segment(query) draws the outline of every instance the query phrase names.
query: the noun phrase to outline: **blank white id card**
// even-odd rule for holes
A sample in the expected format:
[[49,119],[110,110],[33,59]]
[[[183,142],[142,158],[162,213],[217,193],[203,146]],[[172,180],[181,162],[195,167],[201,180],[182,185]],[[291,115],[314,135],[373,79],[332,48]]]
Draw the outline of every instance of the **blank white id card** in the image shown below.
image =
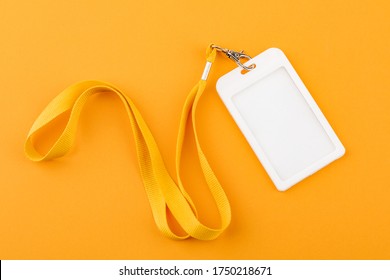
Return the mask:
[[217,90],[222,100],[277,188],[280,192],[286,190],[292,186],[343,155],[345,153],[345,149],[305,86],[282,51],[272,47],[244,64],[247,66],[255,64],[256,68],[242,75],[242,68],[237,68],[223,76],[217,81]]

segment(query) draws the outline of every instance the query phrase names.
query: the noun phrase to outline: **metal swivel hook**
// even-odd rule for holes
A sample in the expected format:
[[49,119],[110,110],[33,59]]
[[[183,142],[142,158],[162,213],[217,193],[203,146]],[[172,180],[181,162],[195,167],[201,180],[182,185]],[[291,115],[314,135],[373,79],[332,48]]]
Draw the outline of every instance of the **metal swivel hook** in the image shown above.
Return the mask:
[[255,68],[255,67],[253,64],[249,66],[245,66],[241,61],[241,59],[245,59],[248,60],[252,59],[249,55],[245,54],[243,50],[239,52],[238,52],[212,44],[211,47],[211,48],[215,48],[216,50],[221,52],[225,54],[228,58],[232,60],[240,67],[244,69],[249,71]]

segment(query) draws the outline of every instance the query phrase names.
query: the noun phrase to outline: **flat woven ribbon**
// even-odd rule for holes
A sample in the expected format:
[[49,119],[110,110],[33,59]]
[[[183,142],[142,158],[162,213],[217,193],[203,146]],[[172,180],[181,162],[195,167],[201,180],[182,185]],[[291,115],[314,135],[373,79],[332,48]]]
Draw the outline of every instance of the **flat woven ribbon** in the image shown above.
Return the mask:
[[[206,157],[201,148],[196,131],[196,109],[200,98],[206,86],[206,79],[202,79],[193,87],[186,100],[182,111],[176,147],[176,166],[177,184],[170,176],[165,165],[153,135],[132,100],[118,89],[110,84],[99,81],[84,81],[68,87],[50,102],[35,121],[28,135],[25,145],[25,151],[28,158],[34,161],[44,161],[61,157],[68,153],[74,142],[79,118],[83,107],[90,96],[96,93],[114,93],[120,98],[127,112],[134,135],[140,170],[143,182],[150,204],[155,222],[160,231],[166,236],[175,239],[184,239],[191,237],[202,240],[212,240],[218,237],[229,225],[231,218],[230,206],[227,197],[209,164]],[[220,228],[210,228],[199,221],[195,206],[190,197],[184,188],[181,178],[180,165],[182,149],[188,118],[191,113],[196,146],[201,167],[207,184],[214,199],[220,215]],[[41,154],[35,149],[32,138],[43,127],[67,111],[70,111],[70,116],[62,133],[46,154]],[[182,235],[175,234],[168,225],[167,207],[186,234]],[[214,62],[216,55],[216,50],[210,46],[207,50],[207,61],[208,65]]]

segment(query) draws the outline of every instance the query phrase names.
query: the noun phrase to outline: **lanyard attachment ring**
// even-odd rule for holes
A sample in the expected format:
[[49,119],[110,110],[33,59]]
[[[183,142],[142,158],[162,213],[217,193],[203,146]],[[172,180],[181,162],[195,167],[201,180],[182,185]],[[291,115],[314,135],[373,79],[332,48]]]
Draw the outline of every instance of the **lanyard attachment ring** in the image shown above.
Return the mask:
[[243,59],[249,60],[252,59],[249,55],[245,54],[243,50],[239,52],[225,48],[212,44],[211,47],[211,48],[215,48],[216,50],[221,52],[225,54],[228,58],[232,60],[240,67],[244,69],[249,71],[255,68],[255,65],[246,66],[240,61]]

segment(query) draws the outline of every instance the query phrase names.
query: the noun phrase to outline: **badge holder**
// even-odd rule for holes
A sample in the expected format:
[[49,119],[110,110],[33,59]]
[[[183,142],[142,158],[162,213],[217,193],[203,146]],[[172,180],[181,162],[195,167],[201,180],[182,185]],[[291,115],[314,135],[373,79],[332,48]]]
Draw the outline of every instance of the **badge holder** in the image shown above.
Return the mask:
[[[276,48],[271,48],[253,58],[240,52],[235,52],[215,46],[218,50],[223,52],[237,63],[239,67],[221,77],[217,82],[216,88],[225,105],[275,185],[279,191],[284,191],[343,155],[345,150],[342,144],[287,58],[281,50]],[[239,61],[243,58],[249,60],[243,64]]]

